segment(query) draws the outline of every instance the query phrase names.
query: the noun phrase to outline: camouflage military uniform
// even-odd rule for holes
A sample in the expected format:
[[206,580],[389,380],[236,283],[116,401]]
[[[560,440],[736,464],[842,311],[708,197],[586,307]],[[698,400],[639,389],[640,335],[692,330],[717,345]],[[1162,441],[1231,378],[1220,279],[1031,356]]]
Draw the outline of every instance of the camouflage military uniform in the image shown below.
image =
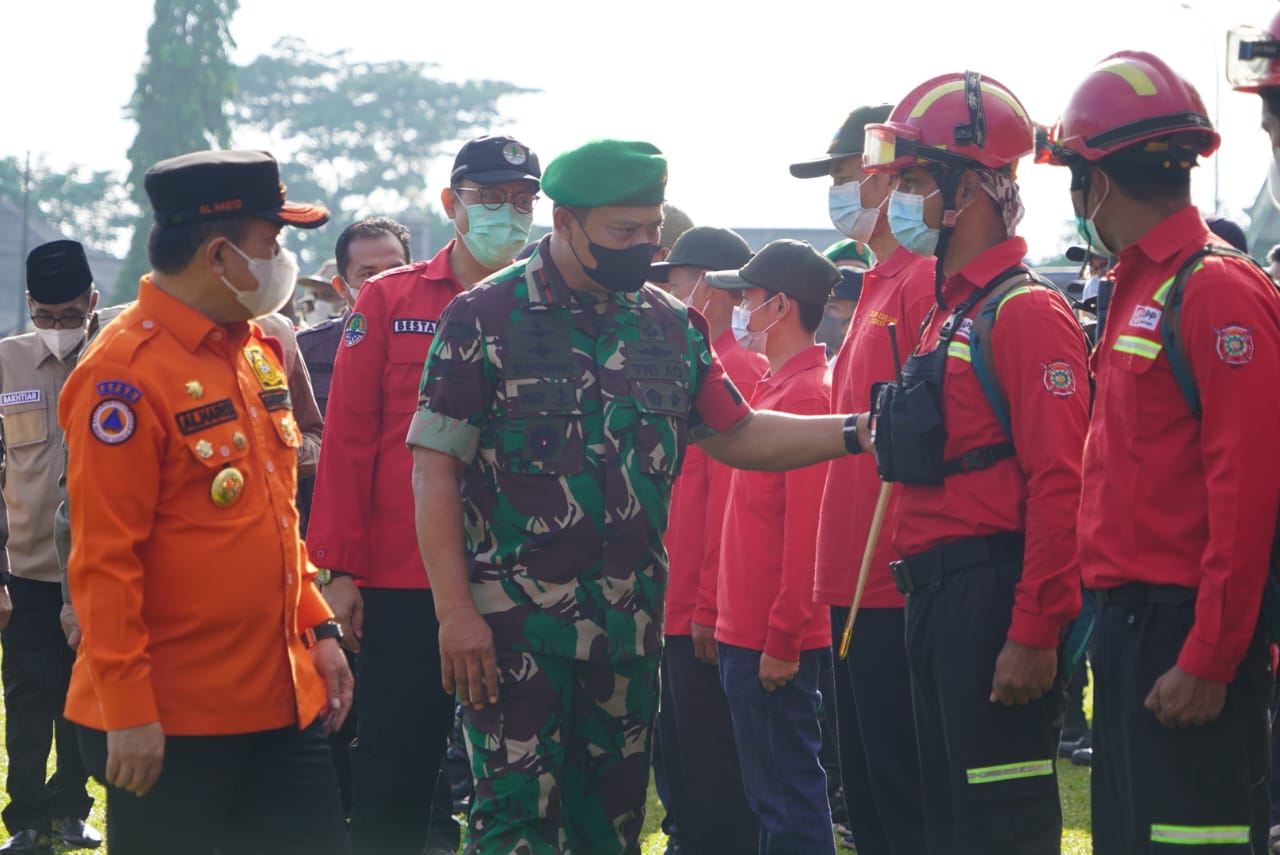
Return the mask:
[[551,266],[546,238],[534,255],[453,301],[444,314],[428,362],[408,443],[452,454],[469,463],[463,481],[463,504],[473,597],[493,630],[501,680],[500,703],[465,715],[478,793],[471,818],[473,853],[636,852],[644,810],[667,567],[663,541],[671,487],[690,437],[728,428],[749,411],[710,350],[704,321],[652,286],[600,300],[570,290]]

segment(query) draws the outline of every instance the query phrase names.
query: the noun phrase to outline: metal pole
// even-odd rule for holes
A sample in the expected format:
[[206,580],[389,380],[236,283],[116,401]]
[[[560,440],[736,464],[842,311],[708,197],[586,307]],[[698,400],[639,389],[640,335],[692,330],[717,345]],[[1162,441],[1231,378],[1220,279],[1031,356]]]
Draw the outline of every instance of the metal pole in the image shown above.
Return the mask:
[[26,295],[27,286],[26,279],[26,258],[29,251],[29,220],[30,198],[30,151],[26,155],[24,171],[23,213],[20,251],[18,255],[19,275],[17,280],[20,286],[18,296],[18,302],[14,332],[19,333],[24,331],[27,312]]

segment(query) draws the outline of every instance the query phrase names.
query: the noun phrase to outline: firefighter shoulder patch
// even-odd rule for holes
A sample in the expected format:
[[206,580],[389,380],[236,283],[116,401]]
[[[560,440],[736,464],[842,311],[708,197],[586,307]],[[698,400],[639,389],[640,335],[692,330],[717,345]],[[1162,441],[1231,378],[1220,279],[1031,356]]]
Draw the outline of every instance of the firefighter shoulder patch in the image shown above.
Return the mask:
[[1060,361],[1048,363],[1041,363],[1044,370],[1043,377],[1044,388],[1056,397],[1065,398],[1073,396],[1077,390],[1077,383],[1073,367],[1071,363]]
[[1255,348],[1254,337],[1251,329],[1237,324],[1232,324],[1219,329],[1215,328],[1216,338],[1216,353],[1223,362],[1232,367],[1241,367],[1250,363],[1253,359]]

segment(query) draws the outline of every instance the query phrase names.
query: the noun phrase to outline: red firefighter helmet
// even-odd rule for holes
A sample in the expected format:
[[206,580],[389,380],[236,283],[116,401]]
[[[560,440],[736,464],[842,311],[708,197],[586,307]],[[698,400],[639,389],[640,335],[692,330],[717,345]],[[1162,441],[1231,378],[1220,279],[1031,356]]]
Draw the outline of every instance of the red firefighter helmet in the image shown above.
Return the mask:
[[1168,138],[1176,134],[1179,146],[1194,161],[1194,155],[1210,155],[1218,148],[1220,138],[1208,116],[1203,101],[1193,86],[1157,57],[1147,52],[1123,51],[1108,56],[1094,67],[1076,89],[1037,159],[1062,164],[1075,155],[1092,162],[1115,152],[1146,142],[1154,159],[1168,151]]
[[920,85],[899,102],[885,123],[866,125],[863,166],[867,172],[896,172],[915,164],[932,162],[960,168],[988,167],[997,168],[1011,165],[1034,149],[1033,126],[1023,105],[1003,84],[974,72],[940,75]]
[[1237,92],[1257,92],[1262,88],[1280,86],[1280,13],[1278,13],[1265,30],[1250,26],[1237,27],[1227,33],[1226,73],[1228,80]]

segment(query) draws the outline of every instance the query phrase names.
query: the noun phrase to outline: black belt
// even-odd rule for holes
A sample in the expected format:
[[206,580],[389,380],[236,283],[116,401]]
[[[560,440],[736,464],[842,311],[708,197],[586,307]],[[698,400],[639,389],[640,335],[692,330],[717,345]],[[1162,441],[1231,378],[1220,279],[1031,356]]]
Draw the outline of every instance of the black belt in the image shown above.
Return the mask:
[[1197,589],[1174,585],[1160,585],[1141,583],[1131,583],[1112,588],[1093,590],[1095,600],[1100,604],[1114,603],[1119,604],[1140,605],[1148,603],[1160,605],[1182,605],[1194,602],[1197,596]]
[[1022,560],[1025,542],[1024,534],[1020,532],[1003,532],[995,535],[972,537],[943,544],[930,550],[894,562],[889,566],[899,593],[908,594],[925,587],[944,576],[978,566]]

